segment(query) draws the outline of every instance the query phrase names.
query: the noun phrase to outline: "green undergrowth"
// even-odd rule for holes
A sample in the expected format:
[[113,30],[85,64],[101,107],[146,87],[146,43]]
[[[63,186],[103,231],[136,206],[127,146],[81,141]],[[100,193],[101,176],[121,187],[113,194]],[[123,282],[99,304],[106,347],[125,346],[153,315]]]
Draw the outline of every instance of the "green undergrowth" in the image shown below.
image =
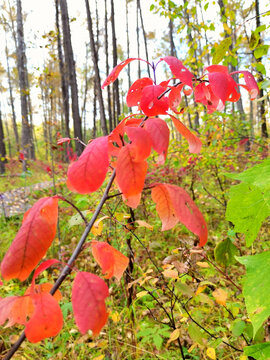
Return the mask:
[[[146,185],[156,182],[173,183],[184,188],[191,196],[205,216],[209,229],[209,241],[203,250],[196,248],[197,240],[181,223],[169,231],[161,232],[161,225],[149,189],[144,192],[140,205],[134,212],[136,221],[132,223],[128,220],[132,214],[117,195],[107,202],[100,216],[104,217],[89,236],[88,243],[76,262],[75,268],[102,276],[100,268],[93,259],[89,245],[90,241],[94,239],[107,242],[129,257],[131,248],[133,256],[133,270],[129,274],[129,281],[125,274],[120,282],[107,280],[110,291],[108,301],[109,321],[96,339],[89,332],[81,336],[74,322],[71,303],[71,290],[74,271],[60,288],[63,298],[60,304],[64,315],[64,328],[56,338],[45,340],[37,344],[24,343],[13,359],[91,359],[95,360],[128,359],[181,359],[178,339],[180,339],[186,359],[231,359],[248,360],[242,351],[249,344],[262,343],[267,336],[267,326],[263,324],[259,326],[254,337],[250,318],[245,307],[244,297],[241,291],[246,268],[234,258],[258,253],[269,248],[269,230],[264,222],[258,236],[259,240],[250,248],[246,247],[244,235],[235,232],[232,223],[226,220],[225,213],[229,198],[229,190],[237,181],[229,179],[225,174],[240,172],[253,165],[261,162],[265,155],[259,146],[254,145],[248,153],[239,144],[239,139],[232,138],[231,132],[223,137],[217,131],[210,140],[205,137],[203,151],[198,155],[190,155],[185,140],[173,140],[169,148],[166,164],[157,168],[154,154],[151,160]],[[59,232],[46,258],[59,258],[65,264],[79,240],[84,228],[83,222],[66,202],[59,201]],[[73,194],[63,185],[59,190],[81,210],[89,220],[101,198],[103,189],[89,195]],[[20,226],[21,216],[1,223],[5,250]],[[18,337],[22,327],[1,329],[0,346],[9,348]],[[12,281],[0,288],[0,296],[17,295],[22,291],[18,282]],[[43,282],[54,282],[60,272],[57,267],[46,271],[38,278]],[[35,194],[35,198],[49,195],[48,189]],[[174,327],[170,324],[166,311],[173,317]],[[114,186],[110,194],[116,194],[119,190]],[[29,286],[29,282],[23,284],[25,289]]]

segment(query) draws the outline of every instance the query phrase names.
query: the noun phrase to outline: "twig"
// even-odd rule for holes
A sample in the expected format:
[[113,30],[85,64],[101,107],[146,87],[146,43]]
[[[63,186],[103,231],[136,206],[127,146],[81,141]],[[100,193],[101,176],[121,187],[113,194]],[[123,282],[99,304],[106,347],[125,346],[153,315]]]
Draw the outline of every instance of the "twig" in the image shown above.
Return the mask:
[[61,195],[58,195],[54,196],[66,202],[74,208],[79,214],[87,227],[88,224],[88,221],[87,220],[83,214],[77,206],[67,199]]

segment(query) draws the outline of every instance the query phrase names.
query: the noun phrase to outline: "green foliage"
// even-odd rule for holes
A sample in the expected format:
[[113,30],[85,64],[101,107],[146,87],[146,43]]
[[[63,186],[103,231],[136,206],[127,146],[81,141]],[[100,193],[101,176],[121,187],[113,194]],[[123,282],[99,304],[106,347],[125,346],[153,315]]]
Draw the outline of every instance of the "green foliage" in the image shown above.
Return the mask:
[[266,343],[252,345],[244,348],[244,354],[248,356],[252,356],[254,359],[259,360],[269,360],[270,356],[270,342],[266,342]]
[[243,292],[246,306],[248,314],[253,326],[254,331],[252,336],[254,337],[261,326],[266,319],[270,314],[270,299],[269,295],[270,289],[270,279],[269,275],[270,259],[270,251],[252,256],[237,257],[237,260],[246,267],[246,274],[244,277],[244,281]]
[[232,222],[235,226],[234,230],[243,234],[244,232],[247,246],[251,245],[257,236],[263,221],[270,215],[270,200],[269,196],[270,180],[270,159],[266,159],[260,164],[239,174],[227,174],[227,176],[233,179],[242,181],[242,183],[234,186],[230,189],[229,196],[230,199],[228,203],[226,214],[227,220]]
[[218,64],[222,61],[226,54],[229,49],[230,45],[232,44],[232,40],[231,37],[228,37],[226,38],[220,42],[220,44],[215,48],[214,49],[213,61],[211,62],[214,64]]
[[236,247],[228,237],[217,245],[214,251],[215,259],[218,263],[226,267],[230,265],[235,263],[235,256],[238,252],[238,250]]

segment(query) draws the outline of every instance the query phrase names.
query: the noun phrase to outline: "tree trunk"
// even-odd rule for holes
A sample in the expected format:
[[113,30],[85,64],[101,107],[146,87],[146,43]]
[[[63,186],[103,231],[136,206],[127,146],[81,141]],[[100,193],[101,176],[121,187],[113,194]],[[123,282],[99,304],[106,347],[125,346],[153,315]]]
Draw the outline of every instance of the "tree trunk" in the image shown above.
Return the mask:
[[69,98],[67,78],[67,73],[66,64],[64,64],[63,54],[62,49],[61,38],[59,20],[59,0],[55,0],[56,19],[57,41],[58,58],[59,62],[59,67],[61,78],[61,88],[63,104],[62,106],[64,115],[65,129],[65,136],[70,138],[71,137],[70,133],[69,122]]
[[23,28],[22,15],[21,0],[17,0],[17,63],[19,78],[20,95],[21,103],[22,129],[21,142],[22,150],[27,159],[34,158],[34,146],[31,137],[31,130],[29,122],[29,107],[27,99],[28,99],[28,92],[29,90],[27,86],[28,81],[27,80],[26,58],[25,53],[25,48]]
[[16,145],[16,151],[19,152],[20,146],[19,137],[16,120],[16,116],[14,104],[13,90],[12,87],[10,70],[9,63],[9,58],[7,44],[6,45],[5,51],[6,55],[7,69],[8,80],[9,92],[10,104],[12,112],[12,122],[15,139]]
[[94,39],[93,26],[91,14],[90,10],[89,1],[85,0],[87,16],[88,29],[89,31],[90,43],[92,58],[93,63],[94,67],[95,78],[96,92],[99,104],[100,114],[101,127],[102,129],[103,135],[107,135],[108,131],[106,122],[104,105],[102,92],[101,85],[100,75],[98,65],[98,57]]
[[[138,3],[137,1],[136,14],[136,27],[137,43],[137,57],[140,58],[140,45],[139,22],[139,14]],[[141,63],[142,62],[138,61],[138,78],[141,78]]]
[[[109,59],[108,46],[109,48],[108,41],[108,19],[107,4],[107,0],[105,0],[105,20],[104,18],[105,24],[105,48],[106,68],[106,76],[110,75],[109,74]],[[107,86],[107,98],[108,106],[109,122],[109,126],[110,132],[112,131],[114,126],[113,125],[112,107],[111,100],[111,85]]]
[[1,107],[0,108],[0,174],[4,174],[5,172],[6,153],[6,151],[4,139],[4,134],[2,118],[2,114]]
[[[261,124],[261,136],[264,138],[268,138],[268,134],[266,118],[265,103],[265,98],[258,103],[258,112],[260,116]],[[260,18],[259,4],[259,0],[255,1],[256,21],[256,26],[257,28],[261,25]],[[263,75],[260,71],[259,73],[258,82],[262,82],[264,80]],[[259,93],[259,97],[263,99],[264,93],[264,92],[262,88],[261,88]],[[262,58],[258,58],[256,63],[260,63],[262,60]],[[261,36],[259,40],[259,45],[262,43]]]
[[[149,59],[147,43],[146,33],[145,31],[143,19],[141,7],[140,0],[137,0],[137,5],[140,17],[141,24],[143,35],[145,49],[146,59],[149,63]],[[148,76],[151,77],[150,70],[150,68],[148,64],[147,63]]]
[[[81,120],[79,112],[78,93],[75,65],[71,40],[71,36],[70,29],[68,11],[67,4],[66,0],[60,0],[60,4],[61,12],[63,33],[64,45],[65,61],[67,65],[68,72],[69,78],[69,83],[71,90],[72,110],[73,120],[74,134],[75,138],[82,139],[82,131]],[[79,156],[83,150],[83,145],[77,141],[76,144],[76,152]]]
[[[130,47],[129,32],[129,28],[128,11],[128,0],[126,0],[126,35],[127,53],[127,58],[131,57],[130,56]],[[130,64],[127,65],[128,79],[128,83],[130,89],[131,86],[131,77],[130,68]]]
[[[117,44],[116,40],[115,23],[114,3],[114,0],[111,0],[111,18],[112,34],[113,54],[113,66],[114,68],[117,64]],[[115,118],[115,126],[117,125],[119,117],[121,112],[120,105],[119,85],[119,81],[117,78],[116,80],[113,84],[114,100],[114,107],[116,104],[116,114],[117,122]]]

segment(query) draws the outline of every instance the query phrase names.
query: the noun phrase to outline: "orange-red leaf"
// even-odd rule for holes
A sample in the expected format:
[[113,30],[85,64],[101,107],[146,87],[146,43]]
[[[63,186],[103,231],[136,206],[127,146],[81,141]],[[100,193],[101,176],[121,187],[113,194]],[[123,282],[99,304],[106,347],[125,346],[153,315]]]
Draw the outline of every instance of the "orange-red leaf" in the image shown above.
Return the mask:
[[181,102],[181,91],[184,85],[185,84],[180,84],[176,87],[171,87],[171,90],[169,94],[169,105],[170,109],[176,113],[176,114],[180,114],[181,113],[181,109],[179,112],[177,109]]
[[22,281],[26,279],[41,259],[46,253],[52,242],[55,236],[56,232],[58,212],[58,199],[56,198],[45,197],[38,200],[32,208],[25,214],[22,225],[5,256],[1,264],[1,271],[3,278],[7,280],[17,278]]
[[140,106],[141,104],[141,109],[144,113],[145,115],[150,116],[155,116],[159,115],[166,114],[167,111],[169,106],[169,102],[168,98],[163,96],[159,99],[158,97],[164,92],[164,88],[160,85],[150,85],[145,87],[144,87],[142,91],[141,101]]
[[140,162],[148,158],[151,152],[152,142],[151,143],[151,138],[146,130],[140,127],[132,127],[126,126],[125,130],[131,142],[130,149],[132,151],[133,157],[134,162]]
[[108,287],[103,279],[102,279],[96,275],[86,272],[78,272],[75,278],[72,291],[72,304],[74,313],[75,321],[81,333],[84,334],[90,329],[93,333],[93,335],[98,335],[102,328],[107,323],[108,314],[106,309],[105,300],[109,295]]
[[123,68],[131,62],[135,60],[138,60],[145,61],[145,60],[138,58],[129,58],[124,61],[123,61],[115,67],[105,80],[102,86],[102,89],[107,86],[114,82],[116,80]]
[[199,153],[201,149],[202,144],[200,139],[193,134],[182,122],[172,115],[169,114],[169,115],[172,120],[174,124],[174,125],[181,135],[187,139],[189,144],[189,149],[190,153]]
[[65,138],[61,138],[57,140],[57,145],[63,145],[61,144],[68,142],[66,143],[70,143],[71,139],[67,137]]
[[127,106],[131,107],[134,106],[139,106],[142,94],[142,91],[145,86],[151,85],[153,84],[153,80],[151,78],[145,77],[135,81],[131,86],[128,92],[126,99]]
[[150,135],[153,149],[159,154],[160,154],[158,163],[163,164],[165,163],[169,141],[169,129],[165,121],[159,118],[149,118],[145,123],[144,127],[146,130]]
[[63,322],[63,317],[60,306],[55,298],[50,294],[46,292],[42,292],[42,293],[31,295],[34,307],[34,312],[30,320],[26,323],[25,333],[28,340],[33,343],[39,342],[41,340],[50,337],[55,336],[59,333],[62,328]]
[[162,222],[162,231],[168,230],[174,227],[179,221],[179,220],[176,215],[169,191],[166,185],[167,184],[158,184],[157,186],[153,187],[152,192],[152,198],[153,200],[156,204],[156,209],[159,216]]
[[95,139],[89,144],[87,146],[76,162],[74,162],[69,166],[67,176],[68,176],[67,185],[71,191],[75,191],[82,194],[90,193],[96,191],[101,186],[105,179],[109,164],[108,155],[108,137],[104,136]]
[[95,259],[102,269],[102,273],[105,275],[104,278],[108,279],[114,276],[119,280],[122,276],[128,265],[129,259],[124,255],[113,247],[108,244],[109,243],[104,242],[92,241],[91,245],[92,247],[92,252]]
[[147,161],[135,162],[133,158],[133,154],[131,144],[128,144],[120,149],[117,161],[116,168],[116,180],[119,187],[122,193],[127,197],[139,194],[143,190],[145,177],[147,172]]
[[177,186],[169,184],[157,184],[152,191],[152,197],[154,201],[157,205],[157,211],[161,219],[162,223],[162,230],[166,230],[171,228],[179,221],[187,227],[192,232],[199,236],[200,240],[199,246],[204,246],[207,241],[208,234],[207,227],[206,223],[201,213],[194,202],[185,190]]
[[182,83],[191,87],[192,89],[192,80],[194,76],[193,75],[183,64],[180,60],[172,56],[167,56],[161,59],[162,60],[163,60],[169,65],[170,69],[175,77],[179,79]]

